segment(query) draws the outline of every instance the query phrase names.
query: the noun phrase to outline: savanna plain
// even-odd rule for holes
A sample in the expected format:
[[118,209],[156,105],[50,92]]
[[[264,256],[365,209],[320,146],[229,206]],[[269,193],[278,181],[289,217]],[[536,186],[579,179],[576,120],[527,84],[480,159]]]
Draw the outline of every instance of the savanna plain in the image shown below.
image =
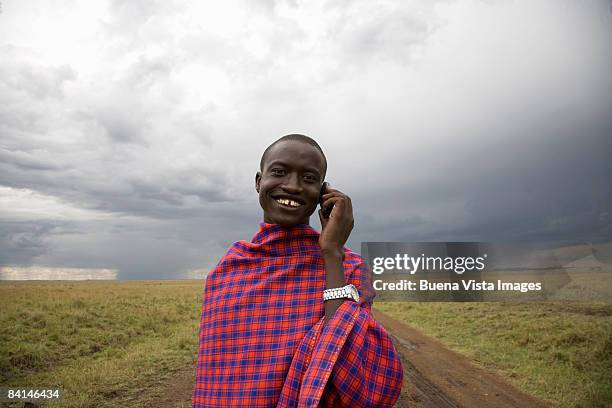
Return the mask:
[[[195,371],[203,282],[199,280],[171,281],[0,281],[0,382],[1,386],[46,388],[60,387],[64,396],[60,403],[44,406],[83,407],[147,406],[156,388],[162,387],[180,370],[190,367]],[[522,390],[560,407],[612,406],[612,304],[604,302],[488,302],[472,303],[416,302],[378,302],[375,307],[396,319],[440,340],[450,348],[464,354],[476,364],[498,373]],[[24,404],[4,403],[5,406],[20,407]]]

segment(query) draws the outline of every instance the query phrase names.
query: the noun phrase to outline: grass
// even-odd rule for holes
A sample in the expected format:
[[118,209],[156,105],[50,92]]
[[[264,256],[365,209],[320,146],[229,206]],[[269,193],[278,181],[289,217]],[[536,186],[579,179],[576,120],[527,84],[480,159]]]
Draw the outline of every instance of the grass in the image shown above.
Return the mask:
[[120,406],[129,401],[129,406],[138,406],[144,390],[187,365],[194,366],[197,353],[197,336],[201,299],[202,281],[92,281],[84,282],[1,282],[0,288],[0,383],[5,386],[60,387],[65,391],[61,407],[103,407]]
[[[182,368],[196,365],[202,281],[100,281],[78,282],[5,282],[0,282],[0,382],[3,386],[60,387],[65,391],[61,407],[82,407],[145,406],[149,391]],[[547,303],[438,303],[379,302],[377,308],[435,337],[484,366],[497,371],[525,391],[565,407],[611,406],[612,392],[609,379],[612,372],[612,308],[611,304]]]
[[601,303],[445,303],[383,302],[375,304],[378,309],[440,340],[453,349],[469,357],[478,364],[495,371],[507,378],[518,388],[538,397],[548,400],[561,407],[612,407],[612,305]]

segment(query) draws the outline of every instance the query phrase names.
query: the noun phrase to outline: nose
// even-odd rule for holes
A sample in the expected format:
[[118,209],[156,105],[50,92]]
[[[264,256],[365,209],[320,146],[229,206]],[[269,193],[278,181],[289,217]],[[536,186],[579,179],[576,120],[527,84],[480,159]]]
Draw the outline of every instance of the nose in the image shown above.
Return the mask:
[[294,173],[290,173],[287,177],[285,182],[282,186],[283,189],[289,193],[297,194],[298,193],[302,192],[303,189],[298,174]]

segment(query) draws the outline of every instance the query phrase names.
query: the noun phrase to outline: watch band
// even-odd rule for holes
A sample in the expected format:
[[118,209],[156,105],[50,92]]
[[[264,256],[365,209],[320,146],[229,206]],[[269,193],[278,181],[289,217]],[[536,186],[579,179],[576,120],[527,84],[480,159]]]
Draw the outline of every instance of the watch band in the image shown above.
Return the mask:
[[325,301],[334,299],[347,298],[357,302],[359,301],[359,294],[357,289],[352,283],[343,287],[337,288],[328,289],[324,290],[323,295],[323,300]]

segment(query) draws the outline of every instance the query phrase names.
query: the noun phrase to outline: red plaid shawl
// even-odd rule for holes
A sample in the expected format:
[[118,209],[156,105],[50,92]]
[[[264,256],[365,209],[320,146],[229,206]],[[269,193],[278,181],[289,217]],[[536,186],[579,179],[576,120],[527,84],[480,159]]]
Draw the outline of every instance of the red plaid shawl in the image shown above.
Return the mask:
[[207,278],[203,300],[196,382],[192,402],[194,407],[219,407],[242,406],[251,408],[266,407],[392,407],[398,396],[402,385],[403,371],[399,357],[384,329],[370,316],[373,296],[367,266],[359,255],[345,248],[345,279],[359,288],[361,302],[345,301],[323,329],[324,306],[322,295],[325,285],[325,271],[318,244],[319,233],[306,224],[285,228],[275,224],[261,223],[259,231],[250,242],[240,241],[234,243]]

